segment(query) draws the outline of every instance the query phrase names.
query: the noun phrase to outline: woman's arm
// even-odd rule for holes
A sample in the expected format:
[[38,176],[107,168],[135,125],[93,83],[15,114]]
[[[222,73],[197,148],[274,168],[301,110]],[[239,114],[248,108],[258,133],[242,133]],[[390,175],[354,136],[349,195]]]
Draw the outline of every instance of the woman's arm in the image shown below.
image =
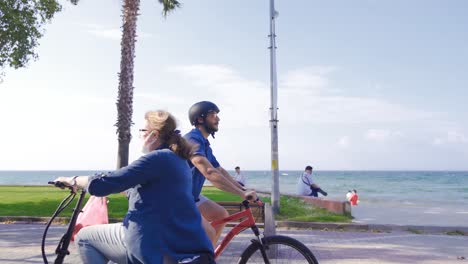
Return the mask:
[[67,186],[72,186],[76,192],[77,189],[86,189],[91,195],[100,196],[106,196],[110,194],[122,192],[139,184],[143,184],[152,178],[157,176],[158,159],[155,157],[144,156],[127,166],[113,172],[97,174],[93,176],[60,177],[55,180],[55,182],[61,182]]

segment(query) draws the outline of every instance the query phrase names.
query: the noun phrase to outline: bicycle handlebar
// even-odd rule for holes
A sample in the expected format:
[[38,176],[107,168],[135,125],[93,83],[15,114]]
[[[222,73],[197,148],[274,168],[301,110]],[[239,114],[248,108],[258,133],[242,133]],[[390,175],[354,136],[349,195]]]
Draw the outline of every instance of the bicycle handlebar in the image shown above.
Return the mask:
[[61,187],[59,188],[66,187],[65,184],[61,183],[63,182],[48,181],[48,184],[54,185],[56,187]]
[[[252,202],[255,203],[260,206],[262,206],[265,204],[257,197],[258,198],[254,201],[248,199],[243,201],[242,204],[243,204],[245,208],[249,208],[249,204]],[[251,197],[246,197],[249,198],[253,198]]]
[[48,180],[48,184],[54,185],[54,186],[62,189],[67,188],[71,191],[74,192],[74,191],[72,186],[68,186],[61,182],[49,181]]

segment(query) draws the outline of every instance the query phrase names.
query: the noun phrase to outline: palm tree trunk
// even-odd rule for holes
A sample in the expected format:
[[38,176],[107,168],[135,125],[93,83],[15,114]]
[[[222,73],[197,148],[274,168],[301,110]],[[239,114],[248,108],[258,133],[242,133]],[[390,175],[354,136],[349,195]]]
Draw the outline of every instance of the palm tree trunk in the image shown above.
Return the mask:
[[129,146],[131,139],[131,132],[133,108],[133,95],[134,63],[135,51],[137,18],[140,4],[140,0],[124,0],[123,10],[123,33],[121,43],[121,58],[119,78],[119,82],[117,103],[117,108],[118,116],[116,125],[118,137],[118,147],[117,168],[128,166],[129,154]]

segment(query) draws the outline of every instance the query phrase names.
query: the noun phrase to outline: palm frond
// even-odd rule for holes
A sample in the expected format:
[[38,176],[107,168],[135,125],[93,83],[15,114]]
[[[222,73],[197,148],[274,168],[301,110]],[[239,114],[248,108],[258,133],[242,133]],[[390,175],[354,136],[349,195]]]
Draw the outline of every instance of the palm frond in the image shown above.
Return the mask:
[[168,13],[172,11],[181,6],[181,4],[179,1],[175,0],[158,0],[161,5],[162,3],[163,7],[163,13],[164,17],[166,17]]

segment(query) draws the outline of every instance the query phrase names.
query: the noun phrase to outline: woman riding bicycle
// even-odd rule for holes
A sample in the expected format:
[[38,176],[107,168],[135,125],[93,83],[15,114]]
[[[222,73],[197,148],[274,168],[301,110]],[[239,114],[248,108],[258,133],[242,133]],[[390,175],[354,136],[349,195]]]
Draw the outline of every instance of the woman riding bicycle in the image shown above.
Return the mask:
[[193,201],[192,188],[192,174],[187,162],[192,153],[193,146],[184,139],[176,129],[176,122],[173,116],[165,111],[150,111],[145,114],[145,127],[140,130],[140,137],[143,142],[143,150],[146,154],[128,166],[110,173],[91,176],[60,177],[55,180],[69,186],[86,189],[91,195],[102,196],[122,192],[126,190],[129,201],[129,210],[122,223],[90,226],[81,229],[75,240],[83,263],[106,263],[110,261],[120,263],[214,263],[212,245],[202,227],[201,216]]

